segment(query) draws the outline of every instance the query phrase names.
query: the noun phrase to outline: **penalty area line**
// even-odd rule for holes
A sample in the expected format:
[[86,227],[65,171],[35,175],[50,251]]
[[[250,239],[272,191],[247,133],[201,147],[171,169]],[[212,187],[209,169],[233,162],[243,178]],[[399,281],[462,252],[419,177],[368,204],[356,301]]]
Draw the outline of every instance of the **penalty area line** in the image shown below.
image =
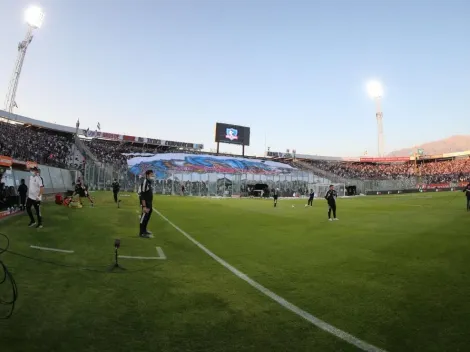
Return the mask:
[[385,350],[381,349],[362,340],[348,333],[333,326],[305,311],[291,303],[285,299],[266,288],[246,275],[212,252],[190,235],[176,225],[156,209],[152,208],[157,214],[170,225],[213,259],[231,272],[236,276],[246,282],[251,286],[276,302],[286,309],[306,320],[315,326],[333,335],[366,352],[385,352]]
[[148,260],[166,260],[167,258],[163,251],[161,247],[156,247],[156,249],[158,256],[156,257],[147,257],[135,256],[131,256],[119,255],[118,258],[123,259],[129,259]]
[[72,250],[66,250],[58,249],[54,248],[44,247],[35,246],[31,245],[30,248],[46,251],[60,252],[63,253],[68,253],[70,254],[75,252]]

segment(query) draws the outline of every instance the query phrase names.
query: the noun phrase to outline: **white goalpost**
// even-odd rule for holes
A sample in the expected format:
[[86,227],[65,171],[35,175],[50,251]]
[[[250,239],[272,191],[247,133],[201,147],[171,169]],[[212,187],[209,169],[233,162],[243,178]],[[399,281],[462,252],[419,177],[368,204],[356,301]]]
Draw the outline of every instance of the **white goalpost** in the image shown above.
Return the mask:
[[330,185],[333,185],[336,191],[337,191],[338,197],[344,197],[345,195],[346,188],[344,183],[332,183],[330,184],[309,184],[309,190],[312,189],[315,193],[315,198],[323,198],[328,190]]

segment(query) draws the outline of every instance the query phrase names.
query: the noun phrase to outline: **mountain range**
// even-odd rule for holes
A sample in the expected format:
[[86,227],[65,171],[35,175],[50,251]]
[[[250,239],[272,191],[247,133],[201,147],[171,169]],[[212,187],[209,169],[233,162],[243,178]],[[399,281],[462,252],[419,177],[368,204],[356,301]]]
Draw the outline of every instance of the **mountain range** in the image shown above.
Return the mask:
[[392,152],[388,156],[408,156],[413,153],[418,149],[423,149],[424,155],[430,155],[448,153],[466,151],[470,150],[470,135],[456,135],[448,138],[431,142],[426,143],[412,147],[398,150]]

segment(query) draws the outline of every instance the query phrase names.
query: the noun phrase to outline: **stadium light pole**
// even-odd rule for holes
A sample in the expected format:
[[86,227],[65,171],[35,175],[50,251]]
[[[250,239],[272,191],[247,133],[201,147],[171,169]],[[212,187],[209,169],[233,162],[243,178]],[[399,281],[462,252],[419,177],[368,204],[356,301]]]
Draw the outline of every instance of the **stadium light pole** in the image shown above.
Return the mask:
[[5,101],[5,110],[12,113],[14,108],[17,107],[16,100],[16,95],[20,76],[23,64],[27,49],[33,38],[33,32],[41,27],[44,19],[44,13],[38,6],[30,6],[25,12],[25,20],[28,25],[27,33],[25,39],[18,44],[18,54],[12,77],[10,81]]
[[381,83],[377,81],[372,81],[367,84],[367,90],[369,95],[376,103],[376,115],[378,135],[378,156],[383,158],[384,154],[384,147],[383,124],[383,114],[381,106],[381,101],[383,94],[383,88]]

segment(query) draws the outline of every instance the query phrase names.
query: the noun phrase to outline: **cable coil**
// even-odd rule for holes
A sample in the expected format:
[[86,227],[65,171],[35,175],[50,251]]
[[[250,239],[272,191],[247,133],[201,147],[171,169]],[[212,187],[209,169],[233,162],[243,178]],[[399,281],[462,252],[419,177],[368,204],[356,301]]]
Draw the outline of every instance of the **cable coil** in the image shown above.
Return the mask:
[[[0,287],[3,285],[10,285],[11,289],[11,296],[6,300],[0,296],[0,306],[7,306],[7,313],[3,316],[3,309],[0,310],[0,319],[9,319],[13,314],[15,307],[16,302],[18,298],[18,289],[15,281],[13,276],[6,265],[0,258]],[[0,235],[6,239],[6,246],[3,248],[0,247],[0,256],[4,253],[8,251],[10,244],[9,238],[5,235],[0,233]],[[9,291],[8,289],[5,291]]]

